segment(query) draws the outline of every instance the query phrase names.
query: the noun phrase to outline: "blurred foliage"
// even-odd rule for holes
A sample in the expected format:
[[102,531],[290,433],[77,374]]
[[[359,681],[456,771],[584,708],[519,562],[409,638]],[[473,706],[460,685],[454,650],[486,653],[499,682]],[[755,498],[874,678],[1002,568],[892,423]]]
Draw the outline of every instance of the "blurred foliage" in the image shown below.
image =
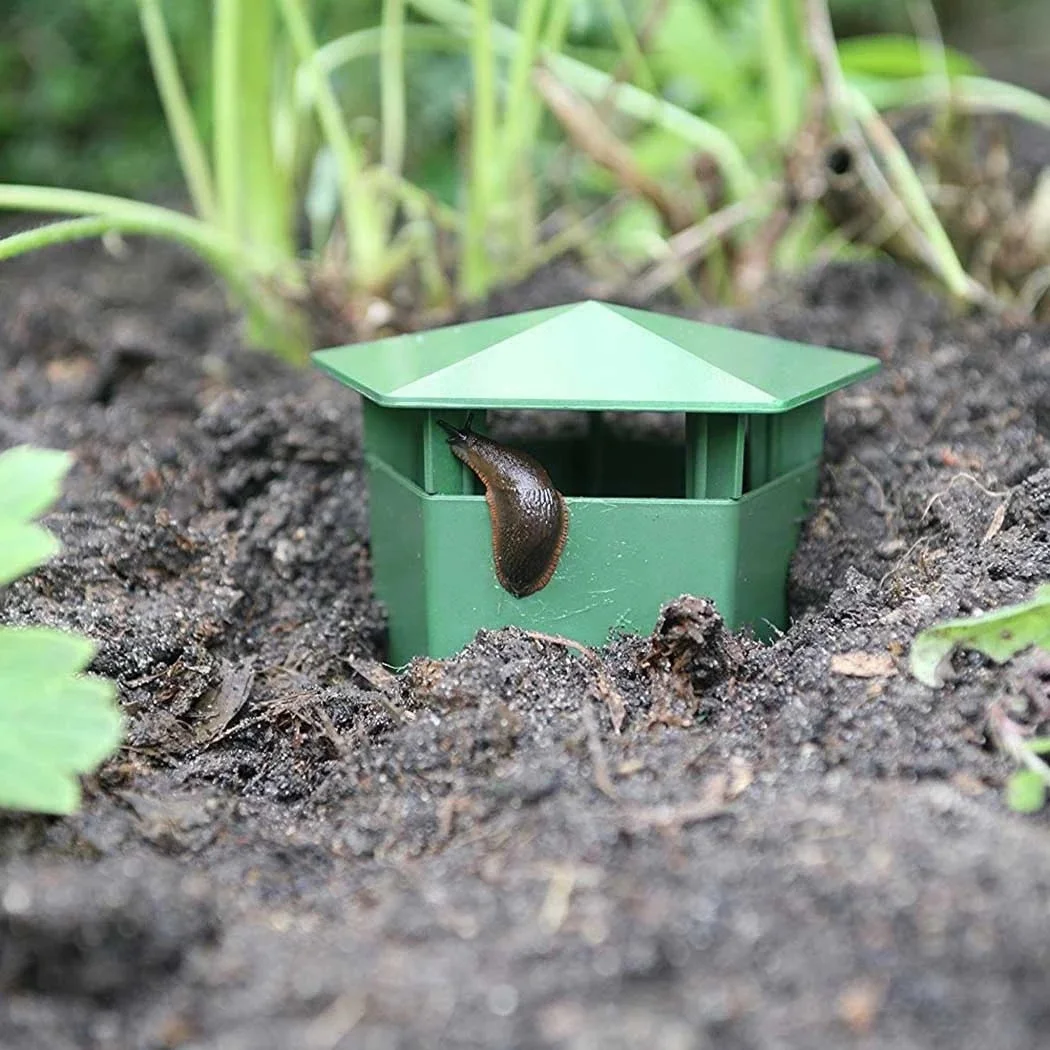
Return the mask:
[[[182,181],[154,83],[134,0],[4,0],[0,7],[0,181],[134,194],[161,188],[182,192]],[[165,15],[187,85],[205,129],[209,127],[210,0],[179,0],[164,4]],[[380,0],[348,4],[333,0],[315,0],[314,11],[323,39],[378,22]],[[364,113],[374,107],[375,75],[341,85],[347,98]]]
[[[41,3],[37,0],[5,0],[0,18],[0,180],[128,191],[166,181],[175,182],[178,176],[132,0],[78,0],[61,3]],[[178,42],[186,45],[206,30],[206,11],[198,4],[173,5],[172,32]],[[186,68],[188,80],[199,82],[202,71]]]
[[[0,181],[83,188],[133,194],[181,187],[181,180],[153,83],[133,0],[5,0],[0,7]],[[463,55],[429,53],[409,55],[408,108],[413,117],[406,161],[409,176],[447,202],[453,199],[461,165],[456,154],[457,131],[467,118],[470,66]],[[208,128],[210,3],[205,0],[169,0],[163,7],[202,126]],[[734,66],[733,53],[726,53],[726,78],[680,76],[665,81],[660,59],[654,59],[654,73],[671,101],[702,112],[712,100],[723,113],[733,100],[724,96],[738,91],[743,107],[751,103],[751,93],[737,90],[756,71]],[[607,0],[577,0],[569,32],[570,50],[597,67],[615,67],[619,50]],[[336,75],[336,86],[359,135],[378,139],[378,75],[375,61],[358,61]],[[907,0],[833,0],[833,14],[841,32],[912,31]],[[315,23],[321,40],[380,23],[381,0],[314,0]],[[739,55],[755,52],[744,38],[757,30],[750,20],[753,7],[739,0],[709,0],[704,6],[720,23],[720,39]],[[944,23],[985,15],[992,0],[938,0],[934,6]],[[633,26],[643,26],[652,7],[648,0],[623,0],[623,7]],[[497,16],[512,24],[516,0],[502,0],[494,5]],[[1034,0],[1006,0],[996,6],[1004,10],[1030,6]],[[717,57],[711,47],[703,47],[698,70]],[[746,129],[746,112],[737,112],[734,134]],[[712,82],[724,84],[719,99],[707,98]],[[675,34],[665,29],[662,42],[675,42]],[[680,71],[684,66],[671,54],[669,64]],[[681,47],[704,43],[680,39]],[[752,120],[756,132],[761,132],[763,121]]]

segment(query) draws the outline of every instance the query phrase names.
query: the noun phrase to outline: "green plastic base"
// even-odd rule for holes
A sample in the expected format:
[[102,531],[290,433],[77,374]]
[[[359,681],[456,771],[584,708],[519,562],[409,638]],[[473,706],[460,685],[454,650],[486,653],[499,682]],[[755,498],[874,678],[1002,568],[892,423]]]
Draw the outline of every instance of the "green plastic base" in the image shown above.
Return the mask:
[[479,629],[512,625],[565,636],[588,645],[603,645],[614,632],[649,633],[662,603],[686,593],[712,598],[731,628],[751,624],[761,638],[786,625],[786,579],[801,522],[816,491],[819,461],[813,461],[735,499],[647,499],[567,497],[570,521],[569,539],[551,583],[535,595],[517,600],[499,586],[493,569],[489,512],[483,496],[429,495],[372,455],[369,460],[372,550],[376,596],[391,610],[389,660],[397,666],[420,654],[447,658],[468,643]]

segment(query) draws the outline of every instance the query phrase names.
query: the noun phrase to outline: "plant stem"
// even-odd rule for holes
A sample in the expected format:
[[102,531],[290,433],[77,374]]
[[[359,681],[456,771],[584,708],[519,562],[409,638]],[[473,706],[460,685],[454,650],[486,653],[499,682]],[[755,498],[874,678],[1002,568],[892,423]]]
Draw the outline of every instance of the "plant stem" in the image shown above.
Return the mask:
[[367,188],[364,176],[365,161],[346,129],[337,101],[327,78],[323,76],[314,60],[317,48],[302,0],[277,0],[302,73],[309,87],[325,139],[338,166],[341,184],[341,202],[351,265],[356,281],[366,288],[373,287],[383,279],[386,236],[381,210]]
[[461,292],[468,299],[477,298],[487,290],[489,263],[486,247],[494,195],[496,166],[501,163],[496,136],[496,93],[491,0],[475,0],[471,54],[473,74],[472,101],[472,121],[470,135],[470,176],[461,261]]
[[637,76],[643,89],[650,91],[657,91],[657,84],[624,5],[623,0],[604,0],[603,4],[610,27],[617,44],[624,57],[624,63],[617,78],[629,82]]
[[855,89],[849,88],[846,95],[869,139],[877,146],[900,199],[925,238],[932,254],[931,264],[954,295],[965,300],[989,304],[993,296],[966,273],[944,228],[940,221],[919,177],[898,140],[865,96]]
[[[0,261],[15,257],[21,254],[63,243],[100,236],[115,229],[112,218],[97,216],[86,217],[52,223],[14,234],[0,239]],[[142,232],[141,228],[124,227],[122,232]]]
[[[327,77],[344,65],[359,59],[373,56],[382,50],[385,29],[381,26],[374,26],[340,36],[320,46],[315,53],[311,64],[320,75]],[[461,53],[466,50],[467,44],[462,37],[441,26],[408,24],[403,26],[401,32],[404,53],[415,51]],[[300,67],[296,75],[296,94],[301,98],[307,94],[306,71]]]
[[512,157],[524,144],[524,135],[527,131],[527,123],[530,104],[534,99],[530,82],[530,76],[538,50],[546,0],[521,0],[516,32],[519,43],[511,59],[503,132],[503,147],[511,164],[522,159]]
[[76,214],[82,218],[16,234],[2,241],[5,258],[54,243],[103,234],[109,230],[157,236],[180,243],[205,259],[217,272],[266,335],[266,345],[288,359],[302,361],[305,348],[303,334],[294,315],[271,289],[263,290],[256,280],[260,273],[285,284],[294,282],[298,273],[284,260],[274,259],[261,252],[246,253],[245,247],[219,228],[170,209],[113,196],[58,188],[0,184],[0,209],[37,212]]
[[159,0],[138,0],[140,18],[155,81],[183,174],[197,213],[202,219],[213,221],[217,214],[217,204],[212,174],[178,67],[177,61],[160,5]]
[[387,170],[398,175],[403,171],[406,133],[404,40],[405,34],[405,0],[384,0],[380,58],[381,88],[382,161]]
[[884,110],[931,104],[949,104],[978,112],[1005,112],[1050,127],[1050,99],[1014,85],[987,78],[972,76],[953,76],[946,82],[926,78],[912,78],[901,80],[887,80],[878,84],[866,84],[858,88],[877,109]]
[[[887,216],[898,209],[910,221],[924,262],[944,283],[952,294],[966,301],[991,304],[994,297],[965,271],[903,147],[863,93],[846,82],[839,59],[826,0],[806,0],[808,38],[814,59],[819,67],[829,108],[843,129],[854,152],[865,187]],[[875,161],[874,149],[880,154],[881,165]]]
[[800,64],[800,58],[793,54],[788,32],[789,4],[784,0],[761,0],[761,52],[766,81],[765,92],[770,112],[770,119],[778,145],[786,146],[800,125],[803,102],[793,72]]
[[245,0],[216,0],[214,29],[215,151],[221,222],[226,230],[253,250],[266,246],[273,257],[293,258],[291,186],[284,178],[276,162],[272,133],[272,78],[275,73],[273,9],[270,3]]
[[128,199],[78,190],[10,184],[0,184],[0,209],[84,215],[110,219],[114,229],[132,223],[138,224],[142,232],[165,237],[186,245],[215,265],[225,274],[230,267],[241,269],[248,268],[248,259],[236,241],[212,225],[173,210]]
[[[630,84],[618,83],[610,75],[563,54],[544,53],[543,57],[558,78],[593,101],[602,101],[612,93],[612,106],[623,115],[647,123],[651,123],[679,136],[713,157],[725,175],[730,198],[746,198],[757,188],[758,180],[741,151],[731,137],[719,128],[685,110]],[[461,32],[472,33],[475,19],[475,9],[460,0],[408,0],[416,10]],[[518,35],[507,26],[494,21],[490,29],[493,45],[500,53],[513,56],[521,44]]]

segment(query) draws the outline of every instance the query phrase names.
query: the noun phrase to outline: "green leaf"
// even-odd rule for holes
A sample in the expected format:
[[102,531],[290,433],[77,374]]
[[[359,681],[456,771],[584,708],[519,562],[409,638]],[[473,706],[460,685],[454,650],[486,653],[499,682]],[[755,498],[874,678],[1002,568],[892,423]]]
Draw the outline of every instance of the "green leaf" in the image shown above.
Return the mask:
[[[92,770],[119,744],[122,728],[113,683],[82,673],[94,656],[96,645],[86,638],[46,628],[0,628],[0,807],[57,814],[71,813],[80,803],[78,775]],[[30,521],[54,503],[71,460],[65,453],[22,447],[0,454],[0,586],[39,566],[57,551],[60,546],[47,530]]]
[[748,71],[743,64],[739,46],[734,48],[731,36],[718,21],[705,3],[697,3],[692,0],[670,0],[655,27],[650,64],[673,97],[684,92],[693,97],[678,100],[689,107],[712,102],[726,102],[748,93]]
[[45,529],[30,523],[31,519],[42,513],[58,498],[62,480],[70,467],[71,458],[65,453],[22,446],[0,453],[0,585],[4,585],[36,568],[55,554],[59,545]]
[[89,772],[120,744],[122,719],[114,703],[115,686],[100,678],[79,674],[92,658],[96,647],[88,640],[52,629],[0,628],[0,807],[58,814],[74,812],[80,800],[76,774]]
[[1043,649],[1050,648],[1050,585],[1042,585],[1029,602],[1007,607],[972,618],[949,621],[932,627],[919,634],[912,645],[910,660],[912,674],[927,686],[936,687],[942,684],[948,659],[957,648],[977,650],[996,663],[1002,663],[1033,644]]
[[0,454],[0,523],[26,522],[38,516],[54,503],[60,495],[62,481],[70,468],[72,461],[68,453],[20,446]]
[[942,70],[950,75],[976,74],[981,71],[979,65],[966,55],[952,49],[941,49],[935,45],[902,35],[876,34],[845,39],[838,43],[839,58],[844,74],[892,78],[907,78],[923,76],[934,70]]
[[952,76],[947,84],[928,76],[900,79],[881,78],[852,74],[846,78],[850,85],[858,89],[881,111],[920,105],[955,106],[978,112],[998,112],[1012,114],[1023,119],[1050,126],[1050,100],[1036,93],[1014,85],[978,76]]
[[59,544],[48,531],[39,526],[28,524],[20,524],[0,521],[0,586],[4,585],[36,568],[51,558],[59,550]]
[[1043,778],[1034,770],[1023,769],[1015,772],[1007,782],[1006,798],[1009,808],[1019,813],[1032,813],[1040,811],[1046,803],[1047,786]]

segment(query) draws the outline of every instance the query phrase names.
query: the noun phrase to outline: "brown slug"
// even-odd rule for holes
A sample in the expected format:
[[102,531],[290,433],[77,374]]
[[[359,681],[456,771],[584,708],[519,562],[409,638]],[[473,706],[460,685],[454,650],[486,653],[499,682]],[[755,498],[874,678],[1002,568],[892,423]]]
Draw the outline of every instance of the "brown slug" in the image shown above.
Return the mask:
[[463,430],[440,420],[436,421],[449,434],[448,443],[453,454],[473,471],[484,485],[490,514],[495,571],[501,586],[515,597],[526,597],[542,589],[551,580],[566,540],[569,522],[568,510],[563,497],[555,488],[546,470],[534,458],[523,452],[509,448],[476,433],[471,428],[469,415]]

